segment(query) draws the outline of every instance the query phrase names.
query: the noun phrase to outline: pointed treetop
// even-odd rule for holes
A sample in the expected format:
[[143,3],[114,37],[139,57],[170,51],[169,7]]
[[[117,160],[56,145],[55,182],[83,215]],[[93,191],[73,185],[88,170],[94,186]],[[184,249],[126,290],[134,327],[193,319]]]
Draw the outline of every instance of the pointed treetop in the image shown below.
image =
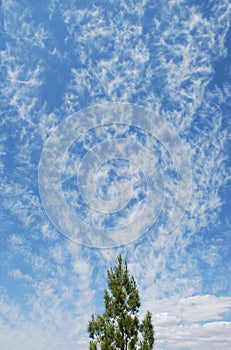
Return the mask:
[[105,312],[102,315],[92,316],[88,326],[88,330],[90,338],[90,350],[149,350],[153,349],[154,343],[154,331],[151,318],[151,313],[148,311],[143,321],[139,322],[138,314],[140,306],[140,300],[135,279],[129,273],[127,267],[127,261],[122,259],[122,255],[120,253],[117,257],[117,262],[114,267],[110,267],[107,272],[108,280],[108,289],[105,290],[104,297]]

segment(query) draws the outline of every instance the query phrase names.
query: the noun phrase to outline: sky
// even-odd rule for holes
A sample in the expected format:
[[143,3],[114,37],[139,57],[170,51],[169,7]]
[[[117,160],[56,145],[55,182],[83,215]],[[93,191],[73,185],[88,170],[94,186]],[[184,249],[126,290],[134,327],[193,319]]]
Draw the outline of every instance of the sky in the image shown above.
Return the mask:
[[0,348],[6,350],[32,349],[37,350],[87,350],[89,342],[87,327],[91,314],[104,313],[103,294],[107,284],[106,270],[114,264],[119,253],[127,260],[130,273],[135,277],[141,298],[141,318],[148,309],[153,315],[157,350],[211,350],[219,348],[226,350],[231,348],[231,292],[230,277],[231,181],[230,177],[231,125],[231,57],[230,0],[203,1],[195,0],[84,0],[21,0],[0,0],[0,92],[0,155],[1,184],[0,243],[1,264],[0,271]]

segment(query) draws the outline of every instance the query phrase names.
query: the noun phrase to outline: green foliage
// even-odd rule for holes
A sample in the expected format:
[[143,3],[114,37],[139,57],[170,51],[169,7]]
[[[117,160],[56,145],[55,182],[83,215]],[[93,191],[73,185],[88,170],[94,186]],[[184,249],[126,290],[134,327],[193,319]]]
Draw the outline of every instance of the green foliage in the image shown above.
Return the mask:
[[90,350],[149,350],[153,349],[154,343],[154,331],[151,318],[151,313],[148,311],[143,322],[139,322],[138,314],[140,306],[140,300],[135,279],[129,274],[126,259],[124,263],[120,254],[117,259],[117,263],[113,269],[111,266],[107,272],[108,280],[108,289],[105,290],[104,295],[105,312],[102,315],[92,316],[88,326],[88,331],[90,339]]
[[152,315],[151,314],[149,310],[146,315],[144,320],[140,326],[140,330],[143,336],[143,340],[140,345],[140,350],[148,350],[153,349],[154,343],[154,331],[151,318]]

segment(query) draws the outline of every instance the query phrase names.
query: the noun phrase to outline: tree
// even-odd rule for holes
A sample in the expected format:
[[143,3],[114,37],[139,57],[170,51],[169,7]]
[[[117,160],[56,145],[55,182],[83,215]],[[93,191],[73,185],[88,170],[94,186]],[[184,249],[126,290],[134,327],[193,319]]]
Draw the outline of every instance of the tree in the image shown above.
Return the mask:
[[147,312],[143,322],[139,322],[138,314],[140,306],[140,298],[135,279],[129,274],[126,259],[123,264],[121,254],[117,258],[117,262],[113,269],[111,266],[107,272],[108,282],[108,289],[105,290],[104,297],[105,312],[101,315],[96,316],[92,315],[88,325],[88,331],[90,339],[89,350],[149,350],[153,349],[154,343],[154,329],[152,324],[151,313]]

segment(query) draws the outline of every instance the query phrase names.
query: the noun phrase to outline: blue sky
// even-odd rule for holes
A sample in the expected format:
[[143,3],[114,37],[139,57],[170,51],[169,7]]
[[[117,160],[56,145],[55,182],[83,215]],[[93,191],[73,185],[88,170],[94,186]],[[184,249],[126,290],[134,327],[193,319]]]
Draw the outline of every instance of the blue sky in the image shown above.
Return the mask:
[[148,309],[152,312],[156,335],[156,350],[231,349],[230,231],[230,141],[231,83],[230,50],[231,34],[229,26],[230,4],[228,0],[204,1],[169,0],[153,1],[148,0],[24,1],[1,0],[0,24],[1,76],[1,141],[0,145],[1,200],[0,339],[0,348],[10,350],[32,349],[41,350],[88,349],[87,326],[91,313],[103,312],[103,292],[106,285],[106,271],[120,253],[127,259],[129,268],[138,283],[142,304],[141,315]]

